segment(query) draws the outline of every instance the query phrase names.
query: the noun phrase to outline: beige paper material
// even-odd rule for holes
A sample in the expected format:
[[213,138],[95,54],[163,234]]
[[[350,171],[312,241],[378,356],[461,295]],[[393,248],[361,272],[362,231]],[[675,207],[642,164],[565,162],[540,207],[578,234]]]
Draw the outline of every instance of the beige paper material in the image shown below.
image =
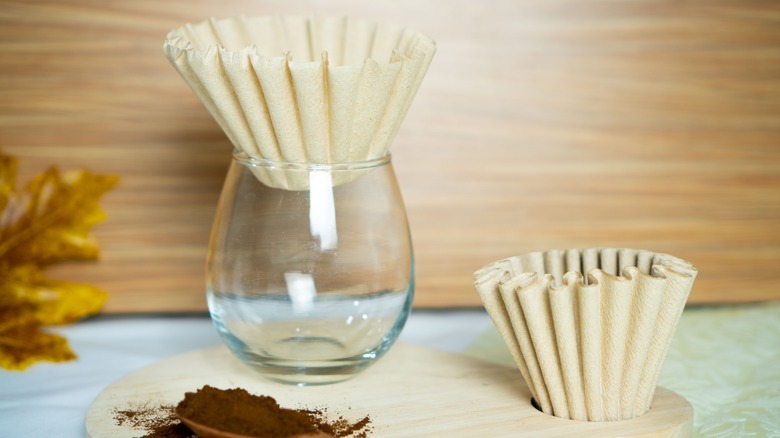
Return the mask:
[[588,421],[614,421],[634,418],[647,412],[652,401],[657,380],[672,337],[697,273],[692,264],[668,255],[630,249],[591,248],[530,253],[498,261],[475,272],[475,287],[500,334],[506,343],[534,397],[544,412],[560,417]]
[[[436,48],[433,39],[411,29],[347,17],[270,16],[250,17],[239,16],[220,20],[212,19],[174,29],[167,36],[164,46],[165,55],[197,95],[236,148],[253,158],[300,163],[344,163],[377,159],[386,154],[426,72]],[[271,186],[298,190],[307,188],[305,181],[294,181],[281,171],[267,170],[255,172],[263,182]]]

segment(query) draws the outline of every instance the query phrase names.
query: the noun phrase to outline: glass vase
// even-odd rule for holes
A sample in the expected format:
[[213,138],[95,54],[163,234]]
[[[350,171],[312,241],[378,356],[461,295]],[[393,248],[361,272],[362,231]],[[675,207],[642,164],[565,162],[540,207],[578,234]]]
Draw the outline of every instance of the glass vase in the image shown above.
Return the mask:
[[378,159],[353,163],[321,164],[287,163],[252,158],[236,151],[225,181],[212,230],[207,261],[207,298],[212,320],[227,346],[238,358],[272,380],[301,385],[334,383],[352,377],[379,359],[394,343],[405,323],[412,304],[414,287],[414,264],[411,240],[405,209],[389,155]]

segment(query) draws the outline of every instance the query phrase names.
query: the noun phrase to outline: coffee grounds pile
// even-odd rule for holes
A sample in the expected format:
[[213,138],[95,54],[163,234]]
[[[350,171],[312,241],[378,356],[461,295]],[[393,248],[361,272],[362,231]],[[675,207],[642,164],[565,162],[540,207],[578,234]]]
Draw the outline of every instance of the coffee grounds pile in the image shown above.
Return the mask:
[[341,416],[334,420],[330,420],[325,409],[288,409],[280,407],[273,397],[252,395],[243,389],[238,388],[222,390],[207,385],[195,392],[188,392],[178,406],[139,407],[132,409],[115,411],[115,419],[118,425],[128,425],[135,429],[142,429],[148,433],[140,438],[190,438],[195,436],[187,427],[180,423],[175,413],[177,411],[199,423],[228,432],[272,438],[286,438],[300,434],[322,432],[338,438],[366,438],[371,431],[371,418],[367,416],[356,422],[352,422]]

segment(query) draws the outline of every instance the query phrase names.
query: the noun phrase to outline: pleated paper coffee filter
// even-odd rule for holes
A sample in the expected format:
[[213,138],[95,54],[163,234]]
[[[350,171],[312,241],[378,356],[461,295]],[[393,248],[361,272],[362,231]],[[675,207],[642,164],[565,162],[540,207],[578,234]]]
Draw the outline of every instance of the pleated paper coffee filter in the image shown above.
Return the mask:
[[[249,17],[240,16],[219,20],[213,19],[172,30],[167,36],[164,46],[166,56],[197,95],[236,148],[255,158],[296,163],[345,163],[375,159],[387,154],[391,143],[417,91],[435,51],[435,42],[430,38],[409,28],[346,17],[267,16]],[[258,177],[269,185],[291,189],[305,189],[307,182],[289,181],[283,171],[275,173],[258,172]]]
[[692,264],[669,255],[631,249],[594,248],[536,252],[497,261],[475,272],[475,287],[495,325],[514,358],[535,399],[545,413],[569,419],[592,421],[614,421],[634,418],[647,412],[651,405],[658,377],[676,327],[697,273]]

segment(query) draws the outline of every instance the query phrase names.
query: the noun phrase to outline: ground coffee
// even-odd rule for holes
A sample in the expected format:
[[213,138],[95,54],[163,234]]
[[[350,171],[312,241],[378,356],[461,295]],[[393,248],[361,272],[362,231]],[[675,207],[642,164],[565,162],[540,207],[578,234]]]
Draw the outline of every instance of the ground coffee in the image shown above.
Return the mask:
[[114,411],[114,418],[117,425],[121,426],[125,425],[137,430],[141,430],[147,433],[140,438],[197,438],[193,432],[179,421],[175,414],[175,406],[171,405],[165,405],[155,406],[145,405],[143,406],[134,406],[128,409],[118,410]]
[[280,407],[273,397],[252,395],[242,388],[220,389],[206,385],[195,392],[188,392],[178,406],[137,407],[115,411],[115,419],[118,425],[125,424],[148,433],[141,438],[189,438],[195,435],[179,421],[175,414],[176,410],[195,421],[213,428],[235,433],[273,438],[285,438],[305,433],[323,432],[339,438],[366,438],[371,431],[371,420],[368,415],[357,421],[351,421],[339,415],[335,420],[326,409],[288,409]]

